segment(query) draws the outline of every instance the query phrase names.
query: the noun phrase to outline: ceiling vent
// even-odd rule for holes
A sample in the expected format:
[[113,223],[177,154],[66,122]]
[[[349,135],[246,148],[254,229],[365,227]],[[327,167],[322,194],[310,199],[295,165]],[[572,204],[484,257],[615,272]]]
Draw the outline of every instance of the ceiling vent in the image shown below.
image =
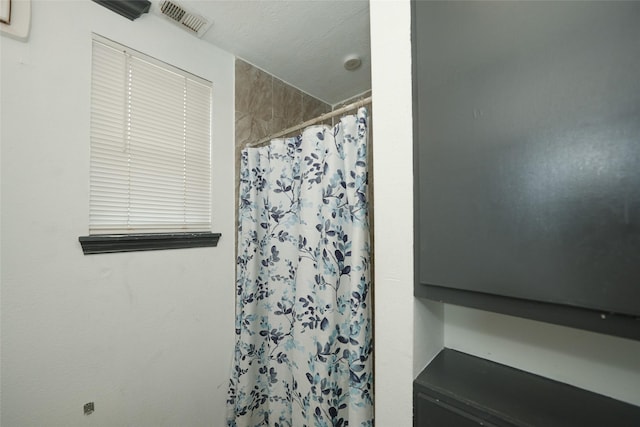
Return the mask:
[[202,16],[201,15],[189,10],[175,1],[169,0],[162,0],[159,4],[159,13],[186,30],[194,34],[198,37],[202,37],[207,30],[211,27],[212,22]]

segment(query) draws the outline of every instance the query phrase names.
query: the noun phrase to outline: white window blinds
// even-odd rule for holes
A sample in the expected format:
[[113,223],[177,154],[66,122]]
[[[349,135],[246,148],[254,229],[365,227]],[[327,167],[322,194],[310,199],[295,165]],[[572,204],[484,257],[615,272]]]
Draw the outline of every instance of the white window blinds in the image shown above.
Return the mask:
[[90,196],[90,234],[105,234],[206,231],[211,231],[211,108],[212,90],[211,83],[190,74],[104,39],[95,37],[93,41],[92,68]]

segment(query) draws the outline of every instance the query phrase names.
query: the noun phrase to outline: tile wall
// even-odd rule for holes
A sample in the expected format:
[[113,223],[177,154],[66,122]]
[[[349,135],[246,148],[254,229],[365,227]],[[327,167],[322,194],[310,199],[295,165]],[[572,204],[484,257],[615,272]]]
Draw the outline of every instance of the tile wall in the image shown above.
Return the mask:
[[270,135],[318,116],[332,110],[331,106],[293,87],[271,75],[239,59],[236,59],[235,76],[236,81],[235,86],[236,145],[238,152],[248,143],[252,143]]

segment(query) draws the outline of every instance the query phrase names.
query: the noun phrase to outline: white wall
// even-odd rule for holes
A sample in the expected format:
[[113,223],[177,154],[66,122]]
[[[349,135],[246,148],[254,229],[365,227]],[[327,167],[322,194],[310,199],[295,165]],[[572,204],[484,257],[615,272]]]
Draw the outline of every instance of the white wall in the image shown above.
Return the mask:
[[412,383],[415,376],[442,347],[442,304],[418,302],[413,297],[413,166],[410,7],[409,0],[387,1],[372,0],[370,4],[372,62],[372,89],[375,114],[375,140],[373,147],[375,238],[375,407],[376,425],[404,427],[412,426]]
[[[27,43],[1,37],[1,213],[2,217],[1,270],[1,426],[6,427],[50,426],[223,426],[227,381],[233,345],[234,258],[233,131],[234,58],[151,14],[132,22],[91,1],[33,1],[31,34]],[[88,234],[89,114],[92,31],[211,80],[214,88],[213,128],[214,134],[214,231],[223,233],[218,247],[84,256],[77,237]],[[83,404],[95,401],[95,413],[83,416]]]

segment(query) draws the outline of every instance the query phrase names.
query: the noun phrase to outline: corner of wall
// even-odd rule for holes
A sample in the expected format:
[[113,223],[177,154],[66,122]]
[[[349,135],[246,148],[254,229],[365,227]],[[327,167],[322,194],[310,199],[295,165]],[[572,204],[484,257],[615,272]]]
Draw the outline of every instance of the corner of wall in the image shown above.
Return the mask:
[[375,234],[376,265],[375,270],[375,339],[377,343],[375,359],[376,373],[375,415],[377,424],[409,427],[413,424],[412,404],[414,319],[413,274],[413,165],[411,57],[410,29],[411,17],[409,0],[391,2],[375,1],[370,2],[373,105],[376,110],[375,136],[376,142],[373,147]]
[[416,298],[414,300],[414,334],[413,341],[414,345],[413,356],[413,377],[416,378],[420,373],[444,347],[444,304],[442,303]]

